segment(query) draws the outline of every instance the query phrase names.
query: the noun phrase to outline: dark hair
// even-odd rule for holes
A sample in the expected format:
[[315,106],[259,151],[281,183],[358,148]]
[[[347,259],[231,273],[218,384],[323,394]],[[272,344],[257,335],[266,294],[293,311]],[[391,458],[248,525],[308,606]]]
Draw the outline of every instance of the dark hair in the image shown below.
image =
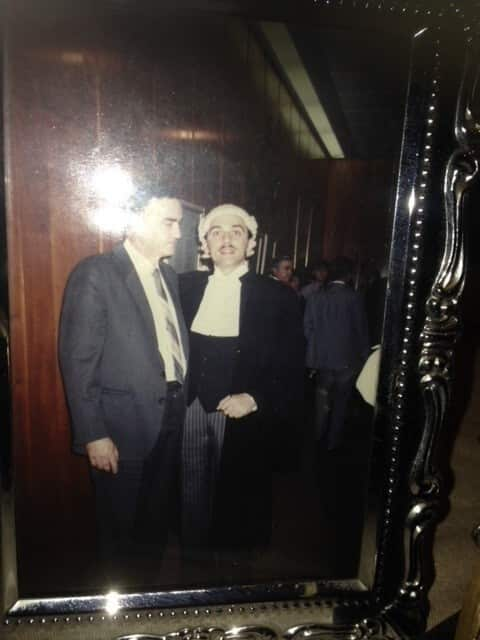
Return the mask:
[[129,199],[128,204],[129,209],[137,212],[142,211],[152,198],[167,198],[174,197],[169,190],[164,187],[158,185],[143,183],[138,183],[134,193]]
[[287,255],[277,257],[272,261],[271,266],[271,270],[278,269],[280,263],[284,261],[288,261],[293,263],[293,261],[292,257]]
[[329,281],[336,280],[341,280],[347,282],[351,281],[353,279],[354,269],[354,262],[349,258],[341,256],[336,258],[330,263],[329,270]]

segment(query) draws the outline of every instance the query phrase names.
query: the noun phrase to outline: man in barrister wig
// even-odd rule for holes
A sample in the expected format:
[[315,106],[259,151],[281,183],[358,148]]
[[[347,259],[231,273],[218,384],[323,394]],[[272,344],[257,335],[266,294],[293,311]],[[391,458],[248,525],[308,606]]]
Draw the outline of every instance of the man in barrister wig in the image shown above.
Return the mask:
[[301,412],[304,345],[301,316],[294,292],[281,284],[249,270],[248,258],[253,256],[258,226],[255,218],[238,206],[227,204],[214,208],[199,223],[199,237],[204,257],[211,258],[214,273],[198,271],[182,275],[180,279],[181,301],[187,325],[190,329],[190,353],[186,424],[184,433],[182,482],[183,486],[182,526],[183,540],[187,548],[207,549],[248,552],[268,545],[271,532],[271,498],[272,470],[285,460],[285,448],[294,445],[298,438],[295,425],[296,414]]

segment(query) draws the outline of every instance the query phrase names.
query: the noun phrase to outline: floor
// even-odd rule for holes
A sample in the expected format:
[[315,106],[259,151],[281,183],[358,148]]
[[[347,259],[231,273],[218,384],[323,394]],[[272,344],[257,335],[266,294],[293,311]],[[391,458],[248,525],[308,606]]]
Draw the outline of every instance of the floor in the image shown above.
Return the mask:
[[431,608],[428,623],[430,630],[448,619],[461,609],[466,589],[472,574],[472,567],[480,562],[480,549],[474,544],[471,534],[474,527],[480,523],[480,378],[480,350],[478,346],[478,331],[472,331],[464,337],[460,346],[456,369],[458,382],[453,398],[453,418],[449,424],[444,439],[443,469],[447,490],[450,489],[448,513],[438,526],[435,537],[433,550],[435,567],[435,578],[430,593]]
[[[272,540],[268,548],[249,555],[233,553],[219,559],[216,554],[197,553],[182,557],[177,538],[171,536],[160,570],[151,559],[145,566],[137,561],[126,570],[125,589],[164,588],[211,586],[259,583],[310,581],[320,578],[352,579],[357,576],[369,472],[372,412],[358,395],[352,398],[348,427],[348,441],[340,448],[328,451],[316,441],[311,414],[305,425],[294,469],[273,474]],[[57,595],[73,589],[76,593],[97,592],[107,579],[100,574],[95,559],[94,534],[84,535],[77,545],[50,543],[50,551],[46,553],[44,540],[33,542],[29,527],[23,526],[24,536],[18,535],[19,561],[18,565],[20,584],[26,596]],[[306,406],[313,405],[313,386],[307,384]],[[65,572],[66,565],[76,570]]]

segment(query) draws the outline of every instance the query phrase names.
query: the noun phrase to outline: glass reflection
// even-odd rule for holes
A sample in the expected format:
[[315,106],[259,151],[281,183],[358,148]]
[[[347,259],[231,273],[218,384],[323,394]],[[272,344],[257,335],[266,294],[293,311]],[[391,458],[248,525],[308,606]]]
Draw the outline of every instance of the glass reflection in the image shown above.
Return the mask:
[[93,189],[99,198],[111,204],[121,205],[126,203],[128,199],[132,196],[135,188],[130,174],[119,166],[103,166],[96,168],[92,175],[91,184]]
[[93,193],[99,205],[90,213],[91,224],[101,232],[106,233],[120,234],[132,223],[132,217],[128,202],[135,192],[135,187],[131,174],[118,165],[113,164],[96,167],[91,176],[88,187]]

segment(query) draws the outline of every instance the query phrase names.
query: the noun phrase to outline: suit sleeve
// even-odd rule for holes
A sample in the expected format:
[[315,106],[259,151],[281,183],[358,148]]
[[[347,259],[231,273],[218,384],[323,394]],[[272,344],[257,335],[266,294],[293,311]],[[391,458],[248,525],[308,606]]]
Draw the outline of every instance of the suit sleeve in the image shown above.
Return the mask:
[[300,306],[293,292],[285,290],[278,319],[276,354],[273,371],[272,400],[272,420],[269,432],[269,447],[271,459],[272,469],[278,472],[286,472],[298,470],[300,462],[300,452],[303,439],[302,434],[304,403],[304,369],[305,340],[303,332],[302,315]]
[[65,290],[59,330],[59,358],[66,396],[71,418],[74,452],[83,453],[85,444],[94,440],[108,436],[101,406],[100,368],[107,327],[107,304],[100,285],[101,279],[98,267],[92,261],[80,265],[71,275]]
[[303,330],[301,307],[293,291],[286,289],[281,291],[282,295],[282,300],[279,312],[275,366],[273,380],[274,411],[279,417],[289,420],[295,416],[303,405],[303,390],[305,359],[305,340]]

